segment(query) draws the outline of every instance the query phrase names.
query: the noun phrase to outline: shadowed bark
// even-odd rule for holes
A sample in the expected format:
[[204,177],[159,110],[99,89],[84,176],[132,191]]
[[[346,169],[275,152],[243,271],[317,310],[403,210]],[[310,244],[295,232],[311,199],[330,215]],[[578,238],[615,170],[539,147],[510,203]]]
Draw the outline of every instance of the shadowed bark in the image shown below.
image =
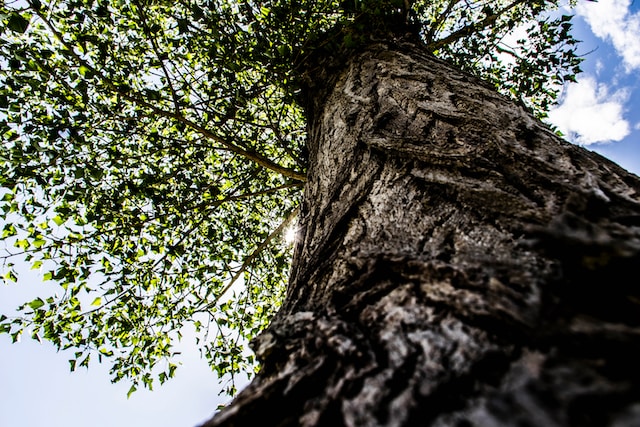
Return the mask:
[[640,180],[602,157],[561,140],[531,115],[481,82],[429,56],[415,44],[402,42],[373,44],[338,67],[316,67],[308,76],[310,166],[301,213],[301,227],[286,301],[269,328],[252,343],[263,369],[235,401],[204,426],[415,426],[627,426],[640,424],[640,293],[636,274],[640,256]]

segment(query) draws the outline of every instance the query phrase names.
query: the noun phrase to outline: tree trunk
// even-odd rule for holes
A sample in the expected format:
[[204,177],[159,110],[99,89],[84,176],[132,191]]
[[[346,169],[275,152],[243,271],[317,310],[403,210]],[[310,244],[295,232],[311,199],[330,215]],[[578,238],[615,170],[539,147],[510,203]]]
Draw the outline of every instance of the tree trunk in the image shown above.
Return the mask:
[[205,426],[415,426],[621,426],[640,425],[640,295],[635,267],[640,260],[640,180],[602,157],[561,140],[528,113],[481,82],[428,55],[418,45],[402,42],[372,44],[338,68],[321,67],[308,79],[310,168],[300,217],[301,227],[286,301],[269,328],[253,344],[263,368],[249,387]]

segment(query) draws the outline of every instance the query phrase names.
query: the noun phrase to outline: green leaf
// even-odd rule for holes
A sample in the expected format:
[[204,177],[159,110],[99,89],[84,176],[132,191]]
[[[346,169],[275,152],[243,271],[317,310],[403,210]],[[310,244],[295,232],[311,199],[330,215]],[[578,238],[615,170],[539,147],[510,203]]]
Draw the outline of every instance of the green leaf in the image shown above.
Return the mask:
[[81,362],[79,366],[84,366],[82,367],[88,368],[89,366],[90,359],[90,355],[87,355]]
[[59,215],[57,215],[53,218],[52,219],[57,226],[60,226],[64,224],[65,223],[65,219],[64,219]]
[[81,65],[78,70],[81,75],[86,78],[91,78],[93,74],[93,71],[88,67],[84,65]]
[[137,391],[137,387],[136,389],[135,385],[132,385],[128,391],[127,394],[127,398],[131,398],[130,397],[135,391]]
[[36,310],[44,306],[45,302],[40,298],[37,298],[27,304],[33,309]]
[[4,280],[13,282],[17,282],[17,277],[15,273],[13,271],[9,270],[10,271],[4,272],[6,273],[2,276]]
[[91,306],[100,306],[102,304],[102,300],[100,297],[96,297],[91,304]]
[[19,239],[21,240],[17,240],[14,244],[15,247],[25,250],[28,249],[30,244],[29,243],[27,239]]
[[29,25],[31,17],[27,18],[14,11],[10,16],[7,25],[8,28],[13,31],[19,33],[24,33],[27,29]]
[[3,229],[2,238],[10,237],[11,236],[15,236],[17,233],[17,231],[14,225],[12,224],[5,224],[4,228]]

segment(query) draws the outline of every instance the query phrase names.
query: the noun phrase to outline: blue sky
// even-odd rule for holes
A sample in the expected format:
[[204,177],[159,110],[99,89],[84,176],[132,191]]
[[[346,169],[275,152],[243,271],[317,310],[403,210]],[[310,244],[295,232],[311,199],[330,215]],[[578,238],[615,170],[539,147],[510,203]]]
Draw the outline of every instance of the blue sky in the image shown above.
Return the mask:
[[578,51],[585,59],[582,65],[583,72],[578,78],[578,83],[566,85],[559,107],[551,112],[549,120],[559,128],[570,140],[607,157],[636,174],[640,174],[640,2],[629,0],[601,0],[597,2],[580,1],[575,11],[577,16],[574,20],[574,34],[582,42]]
[[[127,399],[128,384],[110,384],[107,367],[95,364],[89,369],[70,373],[68,361],[70,354],[58,352],[48,343],[41,344],[27,339],[20,343],[11,345],[7,336],[1,335],[0,343],[0,427],[45,425],[70,427],[145,426],[164,427],[193,426],[208,418],[226,398],[218,396],[217,379],[186,338],[182,348],[182,365],[177,372],[177,378],[151,392],[140,390]],[[579,82],[565,87],[559,106],[550,113],[550,121],[563,131],[569,140],[602,154],[636,174],[640,174],[640,3],[629,0],[601,0],[596,3],[581,0],[574,23],[575,34],[582,42],[579,53],[584,54],[583,74],[578,77]],[[23,277],[17,286],[0,286],[0,313],[6,313],[38,292],[39,277],[32,274]]]

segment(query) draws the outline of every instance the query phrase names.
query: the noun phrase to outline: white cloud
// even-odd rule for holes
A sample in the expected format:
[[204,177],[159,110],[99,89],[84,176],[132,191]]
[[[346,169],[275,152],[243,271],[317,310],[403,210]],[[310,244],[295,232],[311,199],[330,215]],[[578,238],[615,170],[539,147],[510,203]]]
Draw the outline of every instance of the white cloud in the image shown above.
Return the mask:
[[630,123],[623,118],[624,104],[629,96],[626,91],[611,92],[605,84],[599,84],[593,77],[585,75],[578,83],[572,83],[566,86],[564,95],[561,105],[549,112],[549,122],[556,126],[561,131],[573,142],[584,145],[602,142],[620,141],[630,133]]
[[583,17],[590,26],[593,33],[601,39],[610,41],[618,54],[622,57],[626,68],[628,72],[640,68],[640,13],[631,13],[629,9],[632,0],[601,0],[597,2],[579,2],[576,10],[577,14]]
[[601,73],[605,66],[603,62],[599,59],[597,59],[595,68],[596,70],[596,74],[598,74],[599,75]]

